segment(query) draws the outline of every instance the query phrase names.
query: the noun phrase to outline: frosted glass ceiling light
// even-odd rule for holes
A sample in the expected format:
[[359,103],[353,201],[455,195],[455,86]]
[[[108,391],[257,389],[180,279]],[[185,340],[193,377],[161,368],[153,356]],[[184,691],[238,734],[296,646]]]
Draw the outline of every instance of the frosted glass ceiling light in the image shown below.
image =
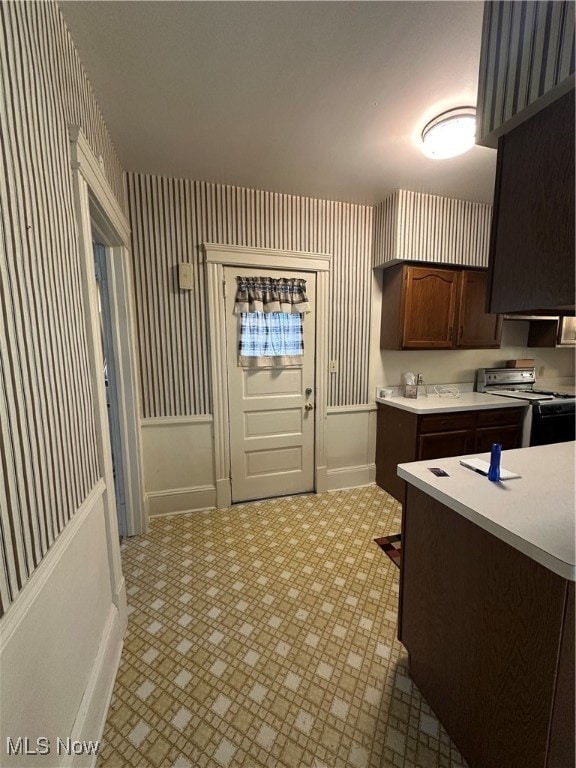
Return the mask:
[[474,107],[459,107],[440,114],[426,125],[422,132],[423,151],[429,157],[436,159],[444,159],[456,156],[464,153],[474,146],[475,142],[476,118],[476,111]]

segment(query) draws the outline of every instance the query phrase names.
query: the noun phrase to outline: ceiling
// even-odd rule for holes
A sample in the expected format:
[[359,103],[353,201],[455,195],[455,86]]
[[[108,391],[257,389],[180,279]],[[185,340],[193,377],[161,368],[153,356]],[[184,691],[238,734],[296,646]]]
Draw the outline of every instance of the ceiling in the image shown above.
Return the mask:
[[492,203],[496,150],[477,146],[461,157],[438,161],[425,157],[418,147],[420,131],[427,121],[448,108],[476,103],[483,3],[475,0],[377,2],[249,2],[149,1],[107,2],[84,0],[59,3],[107,123],[121,163],[126,170],[355,203],[375,204],[398,188]]

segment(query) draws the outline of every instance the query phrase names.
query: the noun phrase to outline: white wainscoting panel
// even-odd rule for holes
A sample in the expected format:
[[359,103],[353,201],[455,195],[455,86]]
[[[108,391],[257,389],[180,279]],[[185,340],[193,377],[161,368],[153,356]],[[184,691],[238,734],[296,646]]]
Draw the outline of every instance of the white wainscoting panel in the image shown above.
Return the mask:
[[327,491],[367,485],[375,481],[376,409],[374,405],[328,408],[326,435],[327,455]]
[[211,416],[145,419],[141,422],[142,434],[144,478],[145,491],[148,499],[150,516],[210,508],[216,506],[216,491],[215,486],[213,420]]
[[[55,747],[57,737],[100,740],[119,661],[126,621],[125,608],[117,609],[112,594],[102,496],[105,485],[100,481],[58,539],[7,612],[0,637],[0,664],[2,676],[0,691],[0,763],[1,767],[38,768],[40,761],[43,768],[64,768],[68,763]],[[33,740],[41,736],[46,736],[54,747],[48,756],[7,755],[7,737],[15,738],[26,735]],[[122,582],[120,604],[125,607],[125,588]]]

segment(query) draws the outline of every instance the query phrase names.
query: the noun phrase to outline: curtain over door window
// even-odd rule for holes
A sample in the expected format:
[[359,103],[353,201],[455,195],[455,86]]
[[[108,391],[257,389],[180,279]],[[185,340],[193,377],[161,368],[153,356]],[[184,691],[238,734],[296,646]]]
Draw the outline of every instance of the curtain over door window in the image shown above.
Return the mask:
[[237,289],[234,306],[234,314],[240,315],[239,343],[238,348],[238,365],[242,367],[255,368],[301,366],[304,352],[303,331],[303,315],[310,311],[306,290],[306,280],[295,278],[237,277]]

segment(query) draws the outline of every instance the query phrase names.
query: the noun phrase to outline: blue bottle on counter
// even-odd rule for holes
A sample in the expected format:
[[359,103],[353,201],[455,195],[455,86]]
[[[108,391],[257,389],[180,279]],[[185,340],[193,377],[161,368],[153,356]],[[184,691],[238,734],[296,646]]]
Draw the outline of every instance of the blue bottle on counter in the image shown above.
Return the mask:
[[500,466],[501,452],[502,448],[501,444],[493,443],[491,449],[490,465],[488,473],[488,479],[491,481],[500,481]]

